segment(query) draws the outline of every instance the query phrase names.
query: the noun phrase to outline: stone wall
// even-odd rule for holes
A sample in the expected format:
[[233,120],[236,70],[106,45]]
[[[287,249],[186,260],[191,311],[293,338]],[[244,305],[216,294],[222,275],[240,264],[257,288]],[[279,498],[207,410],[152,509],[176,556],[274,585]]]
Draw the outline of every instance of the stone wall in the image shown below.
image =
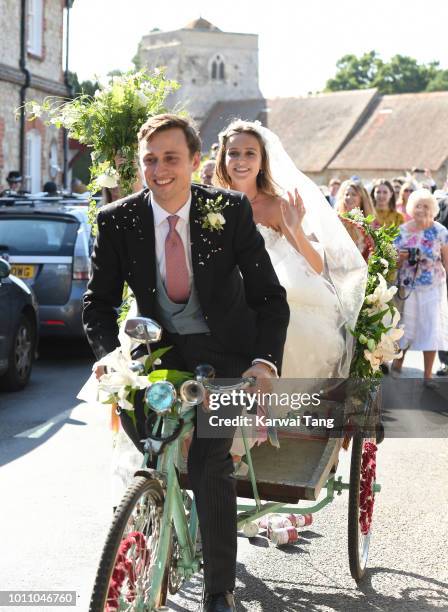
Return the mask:
[[19,169],[19,124],[15,118],[15,109],[20,105],[20,87],[11,83],[2,81],[0,84],[0,120],[4,125],[4,136],[0,143],[0,191],[6,187],[5,179],[9,171]]
[[15,67],[19,67],[18,61],[20,56],[20,18],[21,4],[19,0],[1,0],[1,7],[0,11],[1,17],[0,56],[0,62]]
[[[168,77],[176,80],[181,84],[181,88],[171,96],[168,102],[172,106],[180,105],[186,107],[196,120],[202,121],[215,102],[229,100],[257,99],[262,97],[258,82],[258,36],[249,34],[237,34],[213,31],[186,30],[152,33],[142,38],[140,56],[143,64],[151,70],[159,66],[166,66]],[[224,79],[212,79],[211,64],[218,55],[224,63]]]
[[4,165],[4,147],[3,147],[5,132],[5,124],[4,119],[0,118],[0,167],[1,169]]
[[55,81],[63,82],[62,52],[63,46],[63,9],[61,0],[44,0],[43,31],[43,39],[42,54],[39,58],[28,53],[27,61],[29,70],[35,75]]
[[[20,89],[24,82],[24,76],[20,69],[20,2],[16,0],[2,0],[2,35],[0,39],[0,191],[7,186],[5,179],[10,170],[20,170],[20,124],[14,114],[20,105]],[[41,57],[36,57],[27,53],[25,59],[27,68],[31,75],[31,85],[26,91],[26,100],[42,101],[46,95],[66,95],[64,80],[62,58],[63,40],[63,24],[65,0],[43,0],[43,44]],[[50,146],[55,141],[58,146],[58,165],[62,169],[63,159],[62,131],[42,124],[26,123],[26,131],[37,128],[41,135],[41,185],[50,179]],[[60,171],[54,180],[60,185],[63,178]]]
[[[19,170],[20,161],[19,156],[19,145],[20,125],[14,114],[15,108],[19,106],[19,87],[8,83],[2,83],[0,91],[0,190],[7,188],[6,177],[11,170]],[[57,179],[50,177],[50,153],[51,145],[54,141],[58,146],[58,165],[62,169],[63,161],[62,131],[57,129],[53,126],[46,126],[39,120],[26,123],[25,132],[36,128],[41,136],[41,179],[42,185],[49,180],[53,180],[60,185],[62,181],[62,172],[58,172]],[[28,97],[37,101],[42,101],[45,96],[43,92],[33,89],[28,89]],[[14,109],[12,103],[15,97],[17,101]]]

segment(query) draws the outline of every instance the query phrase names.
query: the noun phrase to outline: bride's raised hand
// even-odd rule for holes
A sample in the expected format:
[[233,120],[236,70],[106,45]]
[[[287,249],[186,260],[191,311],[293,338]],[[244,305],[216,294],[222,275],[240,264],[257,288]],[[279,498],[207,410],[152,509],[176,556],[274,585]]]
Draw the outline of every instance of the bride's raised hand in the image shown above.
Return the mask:
[[288,203],[286,200],[282,200],[280,205],[282,218],[284,224],[289,231],[294,235],[302,229],[302,222],[306,212],[303,201],[297,189],[295,189],[293,194],[288,191]]

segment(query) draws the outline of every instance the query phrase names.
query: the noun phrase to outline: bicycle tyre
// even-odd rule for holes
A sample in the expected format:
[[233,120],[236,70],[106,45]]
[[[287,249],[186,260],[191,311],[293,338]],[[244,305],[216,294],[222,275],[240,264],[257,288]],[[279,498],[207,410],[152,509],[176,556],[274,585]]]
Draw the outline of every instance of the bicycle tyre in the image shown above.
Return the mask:
[[[364,438],[361,432],[356,432],[353,437],[352,442],[352,450],[350,470],[349,504],[348,507],[348,551],[350,571],[352,576],[357,583],[361,582],[365,576],[367,565],[372,530],[371,519],[368,528],[368,532],[363,535],[360,524],[361,510],[360,499],[362,472],[362,460],[366,442],[373,442],[375,439]],[[373,492],[373,504],[375,496]]]
[[[135,566],[131,572],[122,579],[124,567],[131,562],[126,556],[126,546],[136,544],[134,550],[144,543],[141,551],[137,550],[137,557],[133,559],[146,576],[151,573],[150,568],[156,555],[160,532],[164,501],[163,489],[158,482],[138,475],[131,483],[115,513],[101,556],[93,589],[89,608],[89,612],[103,612],[108,611],[141,609],[142,593],[137,593],[140,598],[136,603],[137,608],[132,607],[135,587],[131,582],[137,574]],[[168,569],[166,570],[162,584],[161,590],[155,603],[156,607],[165,605],[167,596],[168,584]],[[141,499],[145,500],[147,512],[141,513],[139,509],[139,503]],[[149,533],[148,524],[152,524],[151,538],[152,548],[148,550]],[[143,598],[150,588],[150,582],[145,582]],[[113,577],[114,571],[123,581],[118,588],[119,581]],[[143,527],[139,530],[131,529],[137,524],[138,520]],[[126,605],[120,605],[123,596],[128,599]],[[151,522],[147,522],[147,516],[151,516]]]

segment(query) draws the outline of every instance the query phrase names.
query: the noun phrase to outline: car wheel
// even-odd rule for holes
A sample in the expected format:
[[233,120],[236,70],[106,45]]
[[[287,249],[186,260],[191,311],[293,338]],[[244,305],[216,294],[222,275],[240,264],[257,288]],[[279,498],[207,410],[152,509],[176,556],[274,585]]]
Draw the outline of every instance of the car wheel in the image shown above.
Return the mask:
[[26,316],[22,314],[15,332],[11,346],[9,357],[8,369],[4,375],[0,378],[0,385],[2,389],[10,391],[17,391],[23,389],[28,383],[31,373],[35,347],[36,331],[35,327],[31,320]]

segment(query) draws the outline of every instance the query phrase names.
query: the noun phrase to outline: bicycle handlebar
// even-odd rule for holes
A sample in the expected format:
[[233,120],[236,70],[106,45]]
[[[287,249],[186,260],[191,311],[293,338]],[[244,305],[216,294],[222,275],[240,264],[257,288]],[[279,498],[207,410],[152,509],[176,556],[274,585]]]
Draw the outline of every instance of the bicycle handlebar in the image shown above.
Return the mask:
[[240,382],[236,383],[232,385],[215,385],[209,382],[203,382],[204,388],[208,391],[218,394],[222,394],[226,393],[230,391],[239,390],[245,389],[252,386],[256,383],[257,378],[254,376],[247,377],[243,377]]
[[[184,420],[180,418],[173,432],[169,435],[165,437],[156,435],[151,432],[151,426],[157,417],[157,413],[153,413],[148,416],[147,424],[148,430],[146,439],[141,441],[145,444],[145,450],[157,455],[162,453],[166,444],[175,440],[179,435],[184,424]],[[223,394],[230,391],[244,389],[254,385],[256,381],[256,377],[243,377],[239,382],[232,385],[213,385],[207,381],[202,381],[204,388],[210,392],[218,394]]]

